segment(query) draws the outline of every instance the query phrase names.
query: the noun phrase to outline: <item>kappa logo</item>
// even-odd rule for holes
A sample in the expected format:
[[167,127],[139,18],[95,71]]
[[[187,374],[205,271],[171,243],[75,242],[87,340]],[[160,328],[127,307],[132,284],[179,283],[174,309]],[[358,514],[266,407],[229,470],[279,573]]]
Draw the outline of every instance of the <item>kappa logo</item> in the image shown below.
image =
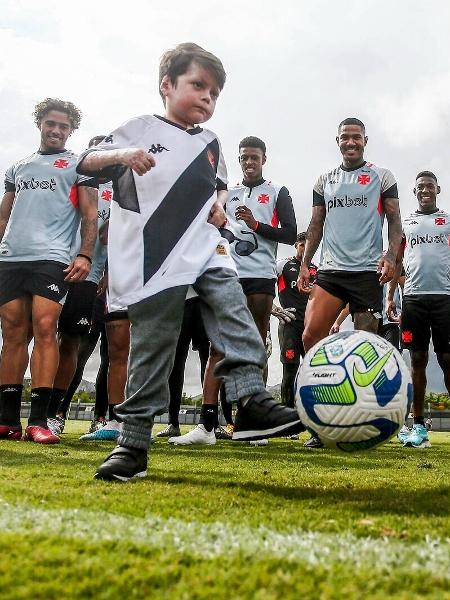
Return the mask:
[[295,272],[298,270],[294,267],[292,267],[288,270]]
[[58,159],[54,161],[53,166],[60,169],[64,169],[69,167],[69,161],[65,159]]
[[47,290],[48,289],[54,292],[59,294],[60,292],[60,291],[59,287],[55,284],[50,284],[52,285],[47,286]]
[[84,317],[77,322],[77,325],[81,325],[85,326],[89,325],[89,320]]
[[238,197],[236,196],[235,196],[229,200],[230,204],[232,202],[238,202],[240,201]]
[[169,151],[167,148],[158,143],[159,144],[154,144],[149,148],[148,152],[154,154],[160,153],[164,151]]
[[359,176],[358,174],[357,182],[361,185],[366,185],[370,183],[371,179],[369,175],[365,174],[360,174]]
[[265,204],[269,203],[270,199],[270,196],[266,194],[260,194],[257,199],[259,203],[264,204]]

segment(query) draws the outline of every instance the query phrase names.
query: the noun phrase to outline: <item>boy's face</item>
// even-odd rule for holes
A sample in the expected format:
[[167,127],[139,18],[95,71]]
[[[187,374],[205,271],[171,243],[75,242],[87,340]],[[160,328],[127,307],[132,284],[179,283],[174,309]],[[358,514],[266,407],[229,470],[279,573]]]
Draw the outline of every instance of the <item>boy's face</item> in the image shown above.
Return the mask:
[[239,151],[239,161],[243,174],[245,180],[250,182],[257,181],[262,178],[262,168],[266,161],[266,157],[261,148],[247,147],[242,147]]
[[174,85],[166,75],[161,82],[161,91],[165,98],[166,112],[166,118],[184,127],[188,128],[204,122],[210,119],[214,112],[215,106],[220,90],[214,77],[211,73],[193,61],[187,71],[178,77]]

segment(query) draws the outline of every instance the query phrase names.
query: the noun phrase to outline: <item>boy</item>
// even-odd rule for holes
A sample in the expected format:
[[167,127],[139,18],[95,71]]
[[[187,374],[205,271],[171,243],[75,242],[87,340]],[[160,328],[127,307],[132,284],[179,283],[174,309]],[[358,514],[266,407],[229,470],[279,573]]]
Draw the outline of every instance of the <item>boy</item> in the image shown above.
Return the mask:
[[223,205],[226,195],[226,170],[216,134],[197,126],[213,116],[216,102],[226,77],[222,64],[216,57],[195,44],[181,44],[164,54],[160,64],[160,91],[165,107],[165,117],[146,116],[130,120],[106,138],[101,145],[84,153],[79,160],[79,173],[97,173],[102,177],[113,177],[115,201],[111,211],[109,239],[109,310],[116,310],[127,306],[131,323],[131,340],[126,401],[116,410],[123,420],[123,430],[116,447],[97,471],[96,478],[126,480],[146,476],[147,456],[154,416],[167,411],[168,381],[181,325],[186,295],[190,284],[205,303],[204,315],[205,327],[212,344],[225,357],[218,363],[215,374],[224,380],[228,400],[238,403],[235,438],[241,440],[296,433],[302,428],[296,411],[276,404],[264,388],[262,373],[266,360],[265,349],[249,311],[230,255],[227,241],[221,238],[217,228],[225,222]]

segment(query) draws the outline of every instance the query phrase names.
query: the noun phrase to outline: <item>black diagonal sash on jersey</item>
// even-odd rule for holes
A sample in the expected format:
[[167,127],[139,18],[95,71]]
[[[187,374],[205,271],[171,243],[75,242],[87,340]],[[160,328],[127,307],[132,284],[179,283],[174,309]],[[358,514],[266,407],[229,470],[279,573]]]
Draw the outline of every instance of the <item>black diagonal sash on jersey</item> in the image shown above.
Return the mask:
[[[144,254],[144,285],[158,271],[163,263],[214,192],[216,188],[216,173],[219,160],[219,145],[217,140],[213,140],[182,173],[147,222],[143,230]],[[188,196],[192,199],[190,203],[185,202]],[[189,190],[188,195],[185,190]]]

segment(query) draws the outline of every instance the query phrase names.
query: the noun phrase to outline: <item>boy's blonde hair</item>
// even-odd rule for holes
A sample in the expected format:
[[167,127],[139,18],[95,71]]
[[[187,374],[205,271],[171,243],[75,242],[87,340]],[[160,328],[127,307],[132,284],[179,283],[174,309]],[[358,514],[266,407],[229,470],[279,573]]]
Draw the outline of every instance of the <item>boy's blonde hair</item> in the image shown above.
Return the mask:
[[[166,75],[172,84],[176,84],[177,78],[187,72],[192,62],[196,63],[211,73],[214,77],[220,90],[223,89],[226,79],[226,74],[221,61],[216,56],[194,43],[180,43],[175,48],[166,51],[161,58],[159,70],[159,86]],[[164,101],[165,99],[164,95],[159,91]]]

